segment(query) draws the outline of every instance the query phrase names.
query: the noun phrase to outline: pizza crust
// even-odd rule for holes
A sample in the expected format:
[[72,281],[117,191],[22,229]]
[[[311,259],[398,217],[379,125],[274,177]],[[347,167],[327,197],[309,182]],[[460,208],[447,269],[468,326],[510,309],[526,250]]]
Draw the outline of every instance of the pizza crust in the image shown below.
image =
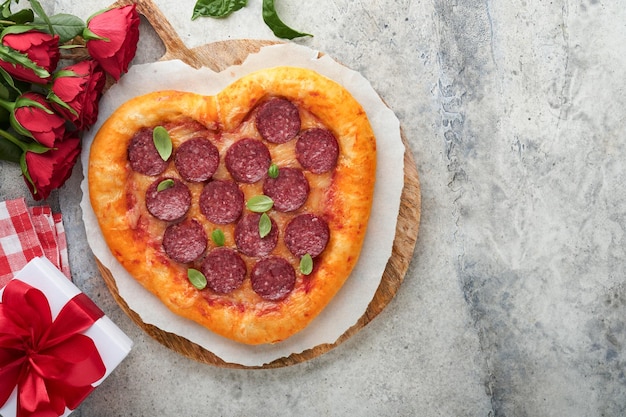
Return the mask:
[[[306,327],[324,308],[346,281],[359,257],[371,208],[376,167],[376,149],[375,138],[365,112],[360,105],[343,87],[311,70],[293,67],[279,67],[255,72],[236,81],[216,96],[203,96],[175,91],[161,91],[137,97],[120,106],[103,125],[95,137],[90,153],[88,179],[91,203],[106,241],[113,254],[135,279],[156,296],[173,312],[196,322],[220,335],[245,344],[275,343],[286,339]],[[161,221],[151,220],[143,204],[137,204],[142,191],[152,179],[136,179],[127,162],[127,147],[134,133],[141,128],[173,123],[197,122],[211,130],[230,132],[238,128],[258,103],[273,96],[284,97],[311,114],[334,133],[339,143],[340,155],[335,170],[318,184],[312,179],[312,188],[330,184],[328,188],[318,191],[311,204],[319,204],[329,224],[330,239],[324,253],[317,259],[314,273],[305,277],[298,272],[296,288],[286,299],[278,302],[264,301],[250,289],[249,279],[232,297],[208,296],[197,290],[187,281],[186,266],[169,261],[160,246],[160,232],[166,226]],[[276,250],[280,255],[288,251],[280,244]],[[193,205],[189,215],[197,215],[198,208]],[[284,230],[284,225],[278,216],[279,230]],[[248,193],[259,192],[252,185]],[[152,224],[138,227],[138,223],[147,222]]]

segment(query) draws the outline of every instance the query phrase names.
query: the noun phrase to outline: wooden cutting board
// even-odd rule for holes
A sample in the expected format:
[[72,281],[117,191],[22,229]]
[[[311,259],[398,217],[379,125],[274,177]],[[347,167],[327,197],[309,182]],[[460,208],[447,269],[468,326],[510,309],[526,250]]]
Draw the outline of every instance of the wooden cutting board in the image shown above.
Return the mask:
[[[404,158],[404,185],[392,253],[382,277],[381,282],[370,304],[357,323],[350,328],[334,344],[323,344],[299,353],[277,359],[263,366],[251,367],[238,364],[228,363],[202,347],[182,337],[162,330],[152,325],[144,323],[139,315],[133,311],[119,294],[116,283],[109,270],[97,260],[98,267],[110,292],[125,313],[142,329],[161,344],[181,354],[200,362],[221,367],[238,368],[276,368],[296,364],[316,357],[336,347],[355,334],[377,316],[391,301],[400,287],[406,273],[413,254],[419,229],[421,200],[419,179],[415,163],[403,132],[402,139],[406,147]],[[204,66],[216,71],[220,71],[230,66],[242,63],[249,54],[256,52],[264,46],[276,43],[275,41],[249,40],[230,40],[212,43],[189,49],[182,42],[171,25],[151,0],[120,0],[114,4],[118,6],[136,3],[139,12],[147,19],[163,42],[166,50],[162,60],[179,59],[191,66],[198,68]]]

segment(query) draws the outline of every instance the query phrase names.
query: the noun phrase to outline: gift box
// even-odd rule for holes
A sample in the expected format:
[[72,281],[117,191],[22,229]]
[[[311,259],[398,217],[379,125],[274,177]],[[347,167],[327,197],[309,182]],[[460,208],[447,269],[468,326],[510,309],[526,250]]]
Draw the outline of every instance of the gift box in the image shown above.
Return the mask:
[[40,206],[28,207],[24,198],[19,198],[0,202],[0,289],[34,258],[44,256],[48,259],[71,280],[68,260],[67,243],[61,213],[53,213],[49,206]]
[[113,371],[130,352],[132,341],[83,293],[57,268],[46,257],[38,257],[30,261],[0,292],[1,299],[0,308],[0,413],[1,417],[47,416],[54,415],[67,416]]

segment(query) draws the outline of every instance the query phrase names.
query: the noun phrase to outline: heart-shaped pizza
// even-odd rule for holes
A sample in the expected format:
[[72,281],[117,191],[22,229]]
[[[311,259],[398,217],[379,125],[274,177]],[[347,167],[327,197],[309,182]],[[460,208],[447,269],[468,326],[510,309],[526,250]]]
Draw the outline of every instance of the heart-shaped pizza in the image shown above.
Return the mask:
[[161,91],[135,97],[119,107],[99,129],[90,149],[88,179],[91,204],[106,242],[114,256],[138,282],[155,295],[174,313],[192,320],[218,334],[238,342],[255,345],[282,341],[306,327],[324,308],[347,280],[360,254],[372,205],[376,165],[376,141],[365,111],[343,86],[311,70],[294,67],[279,67],[257,71],[237,80],[213,97],[178,91]]

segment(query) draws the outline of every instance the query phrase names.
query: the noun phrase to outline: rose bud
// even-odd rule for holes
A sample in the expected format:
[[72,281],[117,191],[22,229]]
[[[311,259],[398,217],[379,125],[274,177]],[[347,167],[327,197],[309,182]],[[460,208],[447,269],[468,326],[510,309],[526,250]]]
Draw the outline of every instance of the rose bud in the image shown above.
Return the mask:
[[55,110],[81,130],[87,129],[96,122],[98,111],[98,103],[105,85],[106,77],[101,67],[94,60],[86,60],[66,67],[55,74],[52,85],[51,92],[48,96]]
[[83,33],[87,49],[91,57],[99,63],[107,73],[117,80],[125,73],[136,52],[139,35],[139,26],[140,20],[135,4],[122,7],[109,9],[90,18]]
[[80,153],[80,141],[79,137],[69,136],[59,141],[58,140],[54,148],[41,153],[26,151],[24,155],[24,159],[22,167],[25,181],[35,200],[40,200],[47,199],[51,191],[62,186],[69,177]]
[[52,73],[56,68],[60,57],[59,42],[59,36],[32,30],[27,32],[12,34],[8,34],[2,37],[2,45],[6,50],[3,58],[0,62],[0,67],[16,78],[25,81],[35,83],[44,83],[50,79]]
[[14,109],[10,117],[10,121],[13,128],[20,134],[27,137],[31,137],[41,144],[47,147],[54,147],[57,140],[62,138],[65,133],[65,119],[53,111],[50,106],[42,95],[32,92],[26,92],[16,100]]

